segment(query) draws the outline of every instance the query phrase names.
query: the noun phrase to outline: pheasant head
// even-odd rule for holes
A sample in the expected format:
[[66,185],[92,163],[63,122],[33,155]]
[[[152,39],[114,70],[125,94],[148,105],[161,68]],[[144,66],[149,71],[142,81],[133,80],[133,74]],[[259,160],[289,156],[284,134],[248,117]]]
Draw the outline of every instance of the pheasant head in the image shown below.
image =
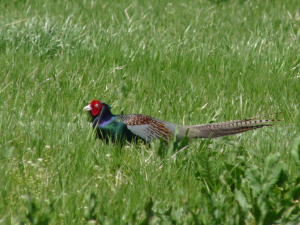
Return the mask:
[[100,113],[104,106],[100,101],[94,100],[92,101],[91,102],[91,103],[84,107],[83,110],[86,111],[90,111],[90,112],[93,117],[97,117]]
[[86,106],[82,109],[85,111],[90,111],[90,113],[92,117],[92,121],[95,126],[96,124],[101,127],[106,125],[113,120],[115,116],[112,114],[110,110],[111,106],[97,100],[92,100],[89,105]]

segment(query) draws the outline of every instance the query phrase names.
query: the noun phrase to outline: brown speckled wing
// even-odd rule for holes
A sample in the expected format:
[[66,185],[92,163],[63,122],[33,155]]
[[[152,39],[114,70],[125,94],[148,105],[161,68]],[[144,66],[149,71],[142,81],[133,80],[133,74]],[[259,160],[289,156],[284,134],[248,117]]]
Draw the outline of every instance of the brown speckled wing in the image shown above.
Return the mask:
[[161,120],[158,120],[149,116],[137,114],[132,114],[130,115],[118,115],[118,119],[126,124],[128,129],[133,133],[139,136],[148,142],[150,142],[156,139],[160,139],[162,136],[165,142],[173,138],[173,134],[166,126]]

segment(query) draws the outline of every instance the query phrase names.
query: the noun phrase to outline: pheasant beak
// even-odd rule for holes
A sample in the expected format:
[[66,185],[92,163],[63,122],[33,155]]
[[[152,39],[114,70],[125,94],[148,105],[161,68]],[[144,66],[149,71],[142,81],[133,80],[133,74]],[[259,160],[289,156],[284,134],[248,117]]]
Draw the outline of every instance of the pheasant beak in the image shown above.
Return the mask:
[[82,109],[85,111],[91,111],[92,109],[90,105],[90,104],[86,106]]

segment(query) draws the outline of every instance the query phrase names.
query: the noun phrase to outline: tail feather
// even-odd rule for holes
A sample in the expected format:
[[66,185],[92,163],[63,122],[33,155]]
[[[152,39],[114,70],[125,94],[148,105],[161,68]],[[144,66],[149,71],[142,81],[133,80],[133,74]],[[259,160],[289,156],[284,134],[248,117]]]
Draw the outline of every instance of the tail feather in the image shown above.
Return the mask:
[[280,120],[272,119],[265,119],[249,118],[251,119],[238,120],[225,122],[208,124],[198,125],[187,126],[183,128],[189,129],[189,137],[192,138],[214,138],[219,137],[236,134],[251,130],[260,128],[265,126],[269,126],[275,124],[273,123]]

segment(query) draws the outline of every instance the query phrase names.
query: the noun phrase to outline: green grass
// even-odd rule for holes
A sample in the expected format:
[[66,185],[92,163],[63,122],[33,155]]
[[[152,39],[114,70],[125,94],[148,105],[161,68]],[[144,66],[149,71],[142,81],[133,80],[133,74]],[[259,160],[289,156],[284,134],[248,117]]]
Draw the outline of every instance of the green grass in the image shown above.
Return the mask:
[[[2,0],[0,7],[0,224],[132,224],[255,224],[297,224],[299,220],[300,164],[299,117],[300,97],[300,25],[298,0],[254,1],[125,1],[35,1],[31,0],[15,1]],[[98,99],[113,106],[112,113],[140,113],[183,125],[206,123],[217,113],[219,122],[281,112],[276,118],[284,120],[271,127],[212,141],[196,140],[173,158],[170,152],[163,157],[159,156],[159,142],[148,146],[136,144],[122,148],[116,145],[107,145],[95,138],[87,114],[81,110],[91,99]]]

